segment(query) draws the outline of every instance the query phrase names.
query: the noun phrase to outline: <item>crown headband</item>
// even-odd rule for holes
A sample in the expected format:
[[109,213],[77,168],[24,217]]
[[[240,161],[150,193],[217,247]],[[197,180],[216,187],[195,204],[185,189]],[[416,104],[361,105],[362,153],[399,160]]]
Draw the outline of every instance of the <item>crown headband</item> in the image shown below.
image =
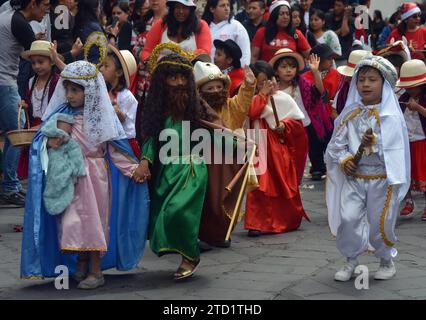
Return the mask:
[[99,68],[103,63],[107,55],[107,50],[108,44],[107,40],[105,36],[102,32],[92,32],[87,39],[85,44],[84,47],[84,61],[88,61],[89,52],[92,47],[95,46],[99,49],[99,61],[96,65],[96,68]]
[[190,61],[196,56],[194,53],[188,52],[184,50],[178,45],[174,43],[171,42],[167,43],[163,43],[156,46],[152,52],[149,61],[149,69],[152,74],[158,66],[164,64],[175,65],[180,66],[186,68],[192,69],[194,67],[190,64],[171,61],[165,61],[158,63],[158,59],[160,54],[163,50],[169,50],[185,58]]

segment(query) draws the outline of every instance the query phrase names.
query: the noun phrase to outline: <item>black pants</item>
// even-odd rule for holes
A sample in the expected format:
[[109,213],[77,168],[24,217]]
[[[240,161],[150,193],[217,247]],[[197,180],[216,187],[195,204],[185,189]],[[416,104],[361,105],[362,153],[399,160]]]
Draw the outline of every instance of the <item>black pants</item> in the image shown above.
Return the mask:
[[308,125],[310,126],[305,127],[308,136],[309,142],[309,157],[311,165],[310,173],[317,172],[324,174],[326,173],[326,167],[324,161],[324,155],[327,145],[331,138],[332,132],[327,132],[323,139],[319,139],[312,124]]

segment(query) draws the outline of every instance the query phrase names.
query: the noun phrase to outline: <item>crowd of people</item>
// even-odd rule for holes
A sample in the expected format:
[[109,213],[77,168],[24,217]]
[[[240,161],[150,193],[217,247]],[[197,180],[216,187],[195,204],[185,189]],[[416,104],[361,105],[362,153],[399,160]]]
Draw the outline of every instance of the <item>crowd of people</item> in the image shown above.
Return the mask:
[[[416,212],[412,192],[426,193],[426,35],[424,7],[416,3],[404,2],[388,20],[377,9],[372,17],[364,15],[372,0],[362,0],[350,4],[348,0],[320,1],[250,0],[238,2],[231,0],[111,0],[13,0],[0,2],[0,16],[0,127],[5,141],[2,151],[1,203],[25,207],[21,268],[21,278],[54,277],[56,265],[67,265],[81,289],[93,289],[105,284],[102,270],[113,268],[124,271],[136,267],[142,257],[146,240],[157,256],[176,252],[183,259],[173,277],[178,281],[192,276],[199,266],[201,251],[231,247],[230,232],[243,217],[249,238],[297,230],[304,219],[311,221],[304,209],[299,191],[308,157],[310,161],[310,179],[318,181],[326,179],[326,198],[330,228],[339,250],[348,261],[335,275],[336,281],[349,281],[358,263],[358,255],[372,250],[381,261],[375,279],[390,279],[396,274],[395,223],[398,216],[409,217]],[[199,147],[191,140],[188,150],[180,147],[170,161],[163,161],[164,150],[171,142],[164,139],[165,132],[175,132],[170,139],[182,147],[188,134],[195,134],[205,128],[209,141],[215,141],[208,149],[215,159],[224,158],[224,147],[216,145],[218,129],[226,133],[224,143],[237,151],[240,141],[247,150],[244,157],[209,164],[207,154],[192,152]],[[36,132],[31,143],[23,147],[12,144],[6,133],[26,131],[25,126]],[[20,183],[25,179],[29,182],[26,191]],[[426,222],[426,208],[421,219]]]

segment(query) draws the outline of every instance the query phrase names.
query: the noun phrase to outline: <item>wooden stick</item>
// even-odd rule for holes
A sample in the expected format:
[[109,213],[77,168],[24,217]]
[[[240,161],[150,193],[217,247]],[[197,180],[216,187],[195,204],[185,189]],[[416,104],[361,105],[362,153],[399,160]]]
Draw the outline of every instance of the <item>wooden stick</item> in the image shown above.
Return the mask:
[[[270,97],[272,109],[273,109],[274,116],[276,124],[277,129],[278,128],[280,124],[276,107],[274,99],[272,95]],[[279,140],[281,144],[284,144],[284,140],[281,134],[279,134]]]
[[[362,143],[361,143],[354,157],[353,161],[357,166],[360,161],[364,152],[365,152],[365,145]],[[369,135],[373,134],[373,132],[372,128],[370,128],[364,133]]]

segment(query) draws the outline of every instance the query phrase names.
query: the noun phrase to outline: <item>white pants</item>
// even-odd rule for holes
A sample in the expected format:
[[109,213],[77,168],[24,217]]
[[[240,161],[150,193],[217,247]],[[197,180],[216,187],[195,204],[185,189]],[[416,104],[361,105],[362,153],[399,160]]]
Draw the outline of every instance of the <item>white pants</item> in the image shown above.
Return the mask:
[[364,179],[347,177],[342,189],[341,200],[341,224],[338,229],[337,234],[337,248],[344,256],[351,260],[355,260],[357,257],[368,249],[370,244],[375,250],[375,255],[380,258],[387,260],[394,258],[397,254],[397,250],[393,247],[397,239],[394,232],[398,211],[399,204],[397,198],[397,188],[394,186],[389,186],[386,179]]

